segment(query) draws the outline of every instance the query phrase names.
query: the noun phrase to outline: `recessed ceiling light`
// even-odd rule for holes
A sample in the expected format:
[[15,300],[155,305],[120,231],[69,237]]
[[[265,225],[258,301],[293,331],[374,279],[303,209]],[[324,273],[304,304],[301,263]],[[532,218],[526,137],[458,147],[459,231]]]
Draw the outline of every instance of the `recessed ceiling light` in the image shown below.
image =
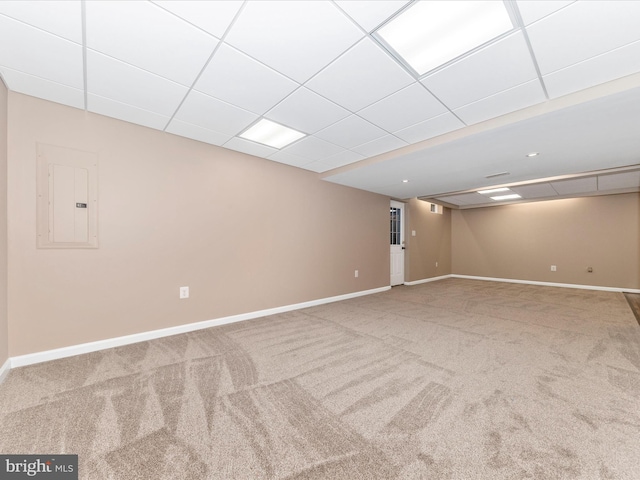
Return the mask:
[[527,154],[526,157],[534,157],[539,155],[539,152],[534,152]]
[[490,0],[463,0],[459,1],[433,1],[417,2],[376,31],[376,35],[393,50],[420,76],[468,52],[513,29],[513,24],[503,1]]
[[493,200],[500,201],[500,200],[504,200],[517,199],[522,198],[520,195],[516,194],[508,194],[510,195],[505,195],[489,197]]
[[503,188],[498,188],[486,190],[482,190],[476,192],[478,193],[483,194],[488,194],[501,192],[510,191],[510,189],[506,187],[501,187]]
[[280,149],[307,135],[305,134],[263,118],[252,126],[239,135],[240,137],[275,148]]
[[402,181],[403,183],[407,183],[410,181],[407,179],[403,179]]

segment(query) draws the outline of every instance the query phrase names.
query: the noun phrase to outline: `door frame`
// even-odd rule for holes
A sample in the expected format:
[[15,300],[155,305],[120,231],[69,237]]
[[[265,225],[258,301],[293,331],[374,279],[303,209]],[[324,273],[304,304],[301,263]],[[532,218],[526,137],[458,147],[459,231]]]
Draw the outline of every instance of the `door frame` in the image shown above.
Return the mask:
[[393,275],[394,271],[393,266],[393,250],[394,244],[391,244],[391,236],[390,239],[390,285],[393,286],[404,284],[405,278],[405,227],[406,207],[405,203],[393,200],[390,200],[390,208],[396,208],[401,210],[400,219],[400,228],[398,233],[400,234],[399,242],[397,250],[401,250],[395,253],[395,255],[401,254],[401,260],[400,264],[402,272],[401,271],[402,278]]

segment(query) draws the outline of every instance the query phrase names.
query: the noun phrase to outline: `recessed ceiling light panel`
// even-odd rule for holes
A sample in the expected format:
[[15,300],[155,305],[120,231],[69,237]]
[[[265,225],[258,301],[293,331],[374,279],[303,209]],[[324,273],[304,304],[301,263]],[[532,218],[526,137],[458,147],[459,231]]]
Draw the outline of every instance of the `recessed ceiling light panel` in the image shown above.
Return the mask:
[[503,192],[510,191],[510,189],[506,187],[502,187],[500,188],[499,188],[484,190],[477,191],[477,193],[482,194],[489,194]]
[[513,23],[503,1],[490,0],[472,0],[448,1],[418,1],[376,31],[376,35],[416,72],[422,75],[488,42],[513,29]]
[[535,157],[539,155],[539,152],[532,152],[528,154],[527,153],[526,157]]
[[239,135],[240,137],[275,148],[280,149],[307,135],[305,134],[263,118],[252,126]]
[[506,200],[517,199],[522,198],[520,195],[516,194],[510,194],[506,195],[496,196],[489,197],[493,200],[497,201]]

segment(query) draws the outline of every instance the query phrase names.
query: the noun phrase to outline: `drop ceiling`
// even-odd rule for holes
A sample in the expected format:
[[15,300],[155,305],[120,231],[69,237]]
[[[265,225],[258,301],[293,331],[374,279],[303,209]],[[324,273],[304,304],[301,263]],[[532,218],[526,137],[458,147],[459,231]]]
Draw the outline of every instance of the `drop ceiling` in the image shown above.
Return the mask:
[[[414,3],[405,1],[264,1],[1,1],[0,6],[0,76],[10,90],[309,170],[332,182],[400,198],[421,197],[443,200],[447,194],[473,195],[472,189],[517,183],[537,199],[556,190],[557,182],[524,188],[526,182],[588,173],[640,164],[640,0],[505,1],[515,28],[494,40],[420,77],[376,40],[375,30]],[[263,117],[307,134],[304,138],[280,150],[240,138],[240,134]],[[614,181],[608,190],[606,181],[595,190],[601,194],[619,190]]]
[[[570,175],[504,185],[497,185],[488,190],[458,192],[428,197],[419,197],[423,200],[444,205],[456,209],[462,209],[484,207],[499,204],[508,204],[596,195],[627,193],[640,191],[640,166],[618,168],[580,174]],[[515,194],[519,199],[494,200],[492,196]]]

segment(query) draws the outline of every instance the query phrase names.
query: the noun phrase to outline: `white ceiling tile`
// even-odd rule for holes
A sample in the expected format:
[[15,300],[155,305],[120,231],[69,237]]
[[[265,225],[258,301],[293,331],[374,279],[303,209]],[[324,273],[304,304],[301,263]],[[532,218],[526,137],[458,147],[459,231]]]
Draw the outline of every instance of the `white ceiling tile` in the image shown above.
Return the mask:
[[538,77],[522,32],[517,32],[462,59],[422,80],[422,83],[428,87],[430,91],[452,110],[518,85]]
[[231,136],[182,121],[174,118],[165,130],[166,132],[181,136],[202,142],[219,146],[230,140]]
[[272,107],[297,88],[298,84],[240,52],[228,46],[223,44],[218,50],[198,80],[194,88],[199,91],[255,113],[262,114]]
[[303,87],[301,87],[268,112],[265,116],[270,119],[294,129],[310,134],[312,134],[350,115],[350,112],[330,101]]
[[[335,181],[342,184],[368,190],[372,188],[379,192],[384,190],[384,186],[397,185],[402,185],[405,191],[414,190],[414,196],[422,195],[425,190],[425,184],[432,185],[437,182],[439,175],[439,165],[430,161],[429,155],[421,154],[420,164],[418,168],[409,167],[405,164],[391,160],[387,162],[376,162],[370,163],[364,162],[356,168],[339,173],[335,173],[324,178],[329,181]],[[453,189],[448,190],[436,190],[437,194]],[[409,183],[403,183],[402,179],[410,179]],[[430,193],[434,193],[434,189],[429,189]],[[460,174],[453,173],[454,178]]]
[[547,0],[517,0],[517,6],[522,18],[524,25],[528,25],[545,17],[565,7],[576,0],[555,0],[551,1]]
[[46,1],[4,0],[0,2],[0,14],[3,14],[77,43],[82,43],[82,31],[81,0],[67,0],[63,1],[53,0]]
[[296,167],[304,168],[304,166],[310,164],[311,162],[309,159],[301,157],[282,151],[278,151],[266,158],[270,160]]
[[541,184],[524,185],[520,186],[516,186],[510,187],[512,191],[522,196],[523,198],[528,199],[547,197],[553,197],[558,195],[557,193],[549,183],[539,183]]
[[324,171],[331,169],[337,168],[357,162],[365,159],[366,157],[362,155],[352,151],[348,150],[343,151],[330,157],[325,158],[319,162],[313,162],[322,164],[322,166],[327,167]]
[[598,190],[602,191],[626,188],[636,188],[640,187],[640,171],[631,171],[622,173],[598,176]]
[[84,91],[37,77],[4,67],[0,67],[0,74],[13,91],[77,108],[84,109]]
[[372,31],[401,9],[408,3],[408,0],[362,0],[358,1],[348,0],[340,0],[335,2],[356,22],[366,31],[370,33]]
[[413,78],[386,53],[370,39],[366,38],[351,49],[306,84],[307,87],[346,108],[355,112],[393,93],[414,82]]
[[390,132],[397,131],[447,112],[446,108],[430,93],[419,83],[415,83],[403,89],[358,112],[358,115],[366,119],[372,123]]
[[83,79],[82,46],[4,16],[0,15],[0,46],[0,65],[61,84],[82,89],[84,84]]
[[[467,190],[486,183],[486,174],[510,171],[501,181],[517,182],[637,164],[640,93],[640,1],[527,2],[519,0],[519,6],[542,68],[556,68],[543,76],[551,98],[609,82],[574,98],[582,104],[551,100],[516,117],[528,120],[508,123],[512,117],[453,134],[445,133],[465,127],[461,120],[445,110],[430,111],[429,82],[469,124],[545,100],[535,78],[518,83],[532,73],[520,32],[448,66],[421,84],[363,32],[372,29],[407,3],[322,1],[306,2],[163,2],[84,2],[88,14],[87,37],[109,53],[86,49],[88,93],[84,92],[81,38],[81,1],[0,1],[0,74],[10,90],[81,108],[88,94],[87,110],[157,129],[168,125],[167,132],[322,173],[410,143],[441,137],[387,154],[385,162],[364,162],[331,177],[331,181],[388,195],[411,196]],[[235,136],[259,119],[259,115],[314,135],[279,151]],[[611,189],[638,189],[640,173],[598,176],[599,191],[590,180],[556,182],[555,187],[567,196],[610,193]],[[227,31],[249,50],[242,52],[225,43],[212,63],[209,94],[188,90]],[[526,198],[555,197],[548,184],[512,187]],[[525,163],[523,154],[536,150],[543,155]],[[302,87],[298,83],[317,73]]]
[[[639,76],[633,76],[621,84],[630,83],[629,89],[577,105],[531,116],[526,120],[504,124],[475,134],[468,134],[476,129],[448,135],[413,148],[386,161],[363,165],[358,168],[327,177],[327,180],[388,195],[394,192],[392,188],[380,187],[375,183],[376,179],[392,179],[397,172],[426,172],[423,178],[410,177],[408,192],[418,196],[463,190],[487,185],[486,175],[507,171],[511,172],[510,176],[498,177],[500,181],[517,182],[634,164],[638,163],[638,120],[640,113],[640,88],[630,88],[640,85]],[[525,162],[524,154],[533,151],[541,152],[540,156]],[[540,113],[542,108],[531,109]],[[553,101],[551,107],[559,104]]]
[[394,132],[395,135],[409,143],[415,143],[447,133],[461,128],[465,126],[456,116],[450,113],[446,113],[436,117],[419,123],[410,127]]
[[554,72],[543,77],[544,82],[550,98],[555,98],[631,74],[640,72],[640,40],[606,53]]
[[537,79],[526,83],[454,110],[455,114],[468,125],[473,124],[540,103],[546,100],[545,96],[539,81]]
[[182,0],[162,0],[153,2],[194,25],[219,38],[221,38],[229,26],[242,5],[242,1],[225,0],[221,1]]
[[233,137],[223,145],[226,148],[241,152],[255,156],[265,158],[277,152],[277,149],[270,147],[237,137]]
[[311,171],[318,173],[323,173],[327,171],[332,169],[333,168],[321,162],[317,161],[311,163],[304,166],[305,169]]
[[[375,162],[368,165],[362,165],[357,168],[351,168],[346,171],[329,174],[323,179],[333,182],[366,190],[375,191],[390,185],[401,185],[406,191],[409,184],[402,183],[402,180],[407,178],[407,174],[412,174],[408,169],[386,168],[386,162]],[[380,174],[383,169],[385,174]],[[400,198],[409,198],[405,196]],[[423,164],[425,163],[423,158]]]
[[488,196],[480,194],[474,192],[472,193],[460,194],[456,195],[435,197],[436,199],[448,203],[459,206],[474,205],[484,204],[494,202]]
[[187,92],[187,88],[171,81],[101,54],[88,50],[87,55],[87,78],[88,92],[145,110],[169,117],[173,114]]
[[640,39],[640,1],[591,0],[589,1],[578,1],[526,28],[529,38],[541,72],[544,75],[619,47]]
[[175,115],[175,118],[207,129],[234,136],[241,132],[258,118],[258,116],[250,112],[241,109],[201,93],[195,91],[191,91]]
[[365,158],[357,153],[347,150],[342,153],[324,160],[313,162],[305,166],[304,168],[318,173],[323,173],[347,165],[352,164]]
[[91,112],[126,121],[132,123],[156,129],[163,130],[170,117],[159,115],[157,113],[151,112],[96,95],[87,94],[87,110]]
[[408,143],[392,135],[388,135],[353,148],[352,150],[367,157],[373,156],[388,152],[408,145]]
[[292,145],[282,150],[287,153],[306,158],[311,161],[316,161],[337,154],[344,150],[343,148],[325,141],[316,137],[306,137],[296,142]]
[[357,116],[353,115],[315,134],[320,138],[324,139],[332,143],[348,149],[376,139],[386,135],[386,132]]
[[299,82],[303,83],[365,35],[331,2],[320,2],[264,1],[248,2],[228,34],[225,41],[253,57]]
[[597,177],[589,177],[585,178],[580,178],[550,182],[551,186],[557,191],[559,195],[570,195],[575,194],[596,192],[598,190],[597,183]]
[[180,19],[152,3],[145,2],[90,1],[86,3],[86,29],[87,47],[106,54],[184,85],[191,86],[218,43],[217,39]]

